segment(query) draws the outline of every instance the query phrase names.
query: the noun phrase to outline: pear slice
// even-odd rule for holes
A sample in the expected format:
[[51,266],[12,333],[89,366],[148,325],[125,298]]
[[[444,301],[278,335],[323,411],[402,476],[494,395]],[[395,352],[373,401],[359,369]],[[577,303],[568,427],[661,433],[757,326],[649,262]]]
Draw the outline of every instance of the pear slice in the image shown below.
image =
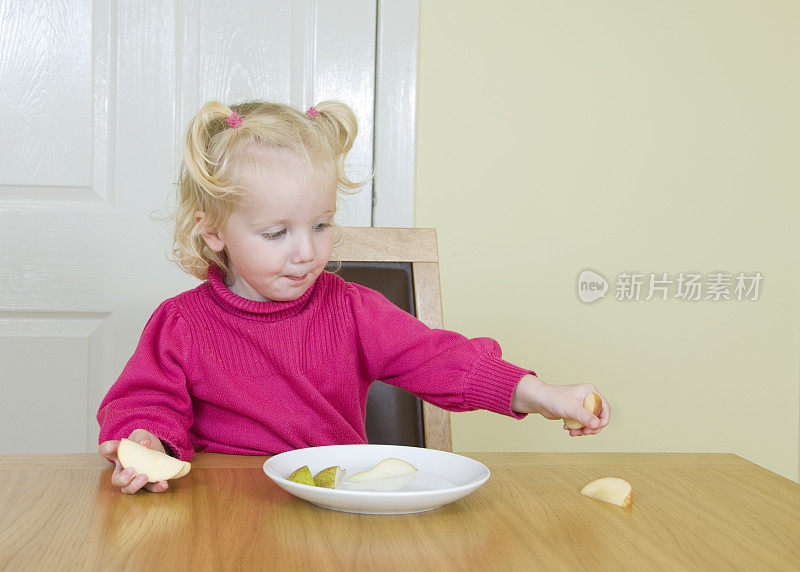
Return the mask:
[[[598,416],[602,410],[602,399],[597,393],[589,393],[584,400],[583,407],[592,413],[593,415]],[[573,419],[565,419],[564,422],[568,428],[576,430],[582,428],[583,424]]]
[[581,494],[599,500],[623,507],[631,506],[633,500],[632,487],[630,483],[622,478],[614,477],[604,477],[588,483],[581,491]]
[[157,482],[177,478],[179,473],[186,469],[187,463],[158,451],[146,447],[132,440],[122,438],[118,447],[117,456],[123,468],[133,467],[137,475],[144,474],[148,476],[148,482]]
[[337,489],[344,474],[344,469],[338,466],[332,466],[318,472],[313,478],[314,484],[319,487]]
[[306,465],[295,470],[287,479],[288,480],[294,482],[311,486],[315,486],[314,480],[311,474],[309,467]]
[[397,477],[412,474],[417,472],[417,468],[407,462],[397,458],[388,458],[381,461],[372,468],[370,470],[354,474],[347,479],[347,483],[355,483],[393,477]]
[[381,478],[372,480],[349,483],[345,483],[344,488],[348,490],[359,491],[386,492],[394,492],[402,489],[411,483],[416,478],[416,472]]

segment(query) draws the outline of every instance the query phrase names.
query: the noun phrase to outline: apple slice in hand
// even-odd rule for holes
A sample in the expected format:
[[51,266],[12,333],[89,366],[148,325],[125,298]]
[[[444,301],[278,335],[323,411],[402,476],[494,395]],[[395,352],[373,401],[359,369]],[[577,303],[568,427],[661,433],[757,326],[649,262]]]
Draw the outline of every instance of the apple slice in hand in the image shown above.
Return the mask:
[[172,479],[176,479],[180,478],[184,476],[189,472],[191,468],[191,464],[187,462],[181,461],[183,463],[183,467],[177,474],[172,477]]
[[125,438],[121,438],[117,453],[117,456],[123,468],[133,467],[137,474],[146,474],[149,482],[157,482],[181,477],[188,473],[191,467],[190,463],[179,460],[159,451],[147,448],[140,444]]
[[603,477],[588,484],[581,490],[581,494],[599,500],[623,507],[630,506],[633,499],[631,484],[626,480],[616,477]]
[[[602,399],[597,393],[589,393],[584,400],[583,407],[592,413],[593,415],[598,416],[602,410]],[[565,419],[564,422],[567,428],[575,430],[583,428],[583,424],[573,419]]]

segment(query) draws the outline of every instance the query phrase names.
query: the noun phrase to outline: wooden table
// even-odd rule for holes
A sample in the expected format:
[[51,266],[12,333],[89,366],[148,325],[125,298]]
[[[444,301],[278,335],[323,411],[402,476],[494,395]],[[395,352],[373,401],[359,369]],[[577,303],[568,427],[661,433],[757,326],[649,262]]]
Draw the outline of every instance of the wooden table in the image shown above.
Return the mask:
[[[514,453],[468,453],[492,470],[490,481],[464,499],[429,512],[395,516],[349,514],[320,508],[289,495],[266,478],[261,468],[265,458],[201,453],[194,458],[190,475],[172,482],[167,493],[123,495],[110,484],[111,465],[96,455],[0,455],[0,570],[280,570],[285,569],[392,570],[626,570],[683,569],[800,570],[800,485],[732,454]],[[608,475],[629,479],[634,489],[634,506],[622,508],[579,495],[580,488],[591,480]]]

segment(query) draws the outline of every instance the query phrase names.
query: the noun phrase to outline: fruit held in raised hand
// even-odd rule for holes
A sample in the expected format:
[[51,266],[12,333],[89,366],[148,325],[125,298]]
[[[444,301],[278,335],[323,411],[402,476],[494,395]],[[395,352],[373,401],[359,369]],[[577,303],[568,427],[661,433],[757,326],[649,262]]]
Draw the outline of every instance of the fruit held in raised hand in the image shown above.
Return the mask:
[[581,491],[583,495],[623,507],[631,506],[633,498],[631,484],[626,480],[616,477],[604,477],[588,483]]
[[344,470],[338,466],[332,466],[318,472],[313,478],[314,484],[319,487],[336,489],[338,488],[344,473]]
[[[602,399],[597,393],[589,393],[584,400],[583,407],[592,413],[593,415],[598,416],[602,410]],[[583,424],[573,419],[565,419],[564,422],[568,428],[576,430],[582,428]]]
[[117,456],[123,468],[133,467],[137,474],[146,474],[149,482],[159,482],[159,481],[179,478],[188,473],[191,467],[190,463],[175,458],[158,451],[146,447],[134,441],[122,437],[117,452]]
[[354,474],[347,479],[347,483],[354,483],[368,481],[385,478],[401,476],[416,473],[417,469],[409,463],[397,458],[389,458],[381,461],[372,468],[370,470]]
[[288,480],[294,482],[311,486],[315,486],[315,483],[308,466],[303,466],[294,471],[288,478]]

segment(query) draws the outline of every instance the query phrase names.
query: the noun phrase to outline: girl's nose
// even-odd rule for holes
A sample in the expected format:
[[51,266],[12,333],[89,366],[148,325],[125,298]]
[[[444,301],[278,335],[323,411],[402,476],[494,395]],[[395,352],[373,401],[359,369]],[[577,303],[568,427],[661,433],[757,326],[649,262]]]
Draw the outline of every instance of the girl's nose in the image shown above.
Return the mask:
[[299,236],[295,246],[292,258],[292,263],[299,264],[309,262],[314,260],[314,246],[312,238],[309,234],[305,233]]

